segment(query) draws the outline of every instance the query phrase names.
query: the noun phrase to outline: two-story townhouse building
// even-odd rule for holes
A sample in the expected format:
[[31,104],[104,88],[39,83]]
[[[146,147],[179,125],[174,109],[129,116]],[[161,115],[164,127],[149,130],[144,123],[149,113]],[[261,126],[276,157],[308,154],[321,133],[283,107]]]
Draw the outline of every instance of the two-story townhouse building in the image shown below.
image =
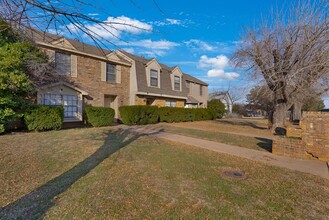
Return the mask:
[[57,72],[65,78],[66,80],[46,85],[39,89],[38,94],[38,104],[49,105],[62,105],[64,108],[64,122],[72,122],[83,121],[83,110],[85,106],[101,106],[113,108],[116,112],[115,117],[120,119],[118,108],[123,105],[149,105],[179,107],[206,107],[208,96],[208,85],[200,80],[182,72],[178,66],[170,67],[158,62],[155,58],[149,59],[131,54],[121,50],[113,51],[106,50],[74,40],[69,39],[55,35],[41,33],[43,32],[33,31],[33,39],[39,48],[47,53]]
[[50,62],[52,62],[58,74],[64,76],[65,80],[51,84],[46,85],[39,89],[37,96],[38,104],[51,105],[62,105],[64,108],[64,122],[75,122],[83,120],[83,108],[86,106],[101,106],[110,107],[114,109],[116,113],[115,117],[119,119],[119,114],[118,107],[122,105],[129,105],[130,71],[132,64],[118,56],[113,52],[106,50],[102,50],[97,47],[82,43],[78,41],[60,37],[56,35],[46,34],[34,31],[32,37],[39,48],[48,54]]

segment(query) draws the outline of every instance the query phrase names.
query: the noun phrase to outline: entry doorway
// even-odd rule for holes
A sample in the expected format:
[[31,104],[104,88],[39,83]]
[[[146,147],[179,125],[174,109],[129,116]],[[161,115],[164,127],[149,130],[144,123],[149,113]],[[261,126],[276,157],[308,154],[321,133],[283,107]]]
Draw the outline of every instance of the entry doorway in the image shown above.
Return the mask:
[[104,95],[104,107],[109,107],[115,110],[115,118],[118,119],[118,97],[114,95]]

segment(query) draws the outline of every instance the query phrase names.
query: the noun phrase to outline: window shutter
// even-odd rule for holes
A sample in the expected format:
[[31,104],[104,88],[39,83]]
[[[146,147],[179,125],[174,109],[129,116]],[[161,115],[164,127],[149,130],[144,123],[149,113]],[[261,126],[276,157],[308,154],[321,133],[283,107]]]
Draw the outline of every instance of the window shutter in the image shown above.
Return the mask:
[[55,64],[55,51],[51,50],[47,50],[46,53],[48,57],[48,62],[51,63]]
[[106,62],[101,62],[101,81],[104,81],[105,83],[106,79]]
[[75,55],[71,55],[71,77],[77,77],[77,56]]
[[171,74],[171,80],[172,90],[174,90],[174,84],[175,84],[174,80],[174,76],[175,75]]
[[116,83],[121,83],[121,66],[120,65],[116,65]]

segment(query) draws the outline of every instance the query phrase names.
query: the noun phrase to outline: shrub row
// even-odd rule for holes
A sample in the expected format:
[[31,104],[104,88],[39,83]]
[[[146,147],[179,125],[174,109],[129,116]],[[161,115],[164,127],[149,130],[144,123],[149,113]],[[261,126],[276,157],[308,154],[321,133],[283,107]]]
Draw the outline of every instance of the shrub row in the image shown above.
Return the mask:
[[[59,130],[63,124],[64,111],[63,107],[53,106],[33,105],[28,108],[24,114],[24,122],[28,130],[31,131],[33,130],[36,131]],[[111,108],[99,107],[86,107],[85,110],[87,121],[87,123],[95,127],[106,126],[113,124],[114,120],[115,111]]]
[[87,123],[93,126],[93,127],[108,126],[114,123],[114,119],[115,112],[113,108],[99,107],[88,106],[90,107],[85,107],[85,111],[87,120]]
[[64,111],[63,107],[52,106],[32,105],[34,106],[30,106],[24,114],[24,121],[26,126],[28,130],[44,131],[49,130],[58,130],[61,128],[63,120]]
[[137,106],[121,106],[119,109],[121,117],[123,123],[127,125],[138,125],[153,124],[158,122],[159,118],[159,116],[158,107],[154,106],[141,106],[135,105]]
[[159,108],[155,106],[141,106],[135,105],[137,106],[121,106],[119,109],[121,117],[123,123],[129,125],[136,125],[153,124],[159,122],[181,122],[192,121],[209,120],[213,120],[216,114],[212,110],[200,108],[196,109],[191,109],[168,107],[161,107]]

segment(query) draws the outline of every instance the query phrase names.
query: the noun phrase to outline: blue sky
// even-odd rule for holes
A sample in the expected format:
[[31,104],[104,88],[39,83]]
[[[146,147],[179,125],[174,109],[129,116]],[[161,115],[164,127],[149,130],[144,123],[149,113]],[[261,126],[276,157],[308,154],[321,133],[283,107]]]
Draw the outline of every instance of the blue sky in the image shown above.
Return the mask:
[[[114,34],[112,35],[91,25],[85,24],[105,39],[114,43],[117,47],[148,58],[156,57],[159,61],[170,66],[178,65],[183,71],[201,79],[209,84],[209,90],[220,89],[226,89],[231,86],[235,88],[244,87],[249,84],[243,70],[235,69],[229,64],[229,60],[234,50],[240,41],[245,27],[251,27],[264,16],[268,15],[271,9],[287,7],[293,0],[282,1],[278,0],[232,0],[228,1],[212,0],[195,1],[141,0],[102,0],[100,1],[89,1],[94,7],[77,6],[83,13],[103,21],[116,22],[129,24],[142,28],[140,29],[119,25],[113,25],[109,30]],[[83,35],[80,39],[85,42],[90,43],[89,39]],[[109,49],[117,49],[108,43]]]

